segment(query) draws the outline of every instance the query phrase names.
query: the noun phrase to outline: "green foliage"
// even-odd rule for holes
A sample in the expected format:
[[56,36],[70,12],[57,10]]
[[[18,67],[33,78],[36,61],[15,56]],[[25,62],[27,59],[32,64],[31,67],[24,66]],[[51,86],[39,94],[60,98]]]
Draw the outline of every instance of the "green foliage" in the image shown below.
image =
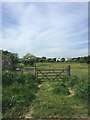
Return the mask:
[[71,87],[79,83],[80,78],[76,76],[69,76],[71,77],[66,77],[66,80],[67,86]]
[[2,101],[3,99],[2,107],[3,117],[9,118],[14,117],[14,118],[18,117],[25,112],[27,108],[31,103],[34,98],[35,98],[37,90],[38,90],[38,85],[39,81],[36,81],[35,76],[31,75],[26,73],[27,74],[22,73],[18,72],[20,73],[12,72],[3,72],[2,76],[3,80],[3,84],[2,95],[3,93]]
[[75,92],[76,93],[76,97],[77,96],[80,98],[86,99],[87,101],[89,92],[88,85],[88,84],[84,82],[81,82],[78,86]]
[[22,61],[25,65],[34,66],[36,58],[35,56],[29,53],[28,53],[23,57]]
[[[36,81],[34,76],[29,74],[25,71],[25,75],[24,73],[17,72],[19,73],[13,72],[14,73],[9,72],[9,76],[6,72],[2,74],[7,77],[3,77],[3,107],[3,116],[7,118],[15,118],[21,116],[26,116],[30,115],[35,118],[47,118],[74,117],[86,117],[87,115],[87,101],[84,100],[88,98],[86,97],[85,97],[87,93],[87,83],[84,81],[87,81],[88,65],[84,63],[73,63],[73,62],[68,64],[72,65],[71,66],[71,75],[73,76],[67,77],[63,77],[58,81],[53,80],[53,81],[46,80],[42,82],[42,84],[39,88],[37,87],[39,83],[41,83],[40,79],[39,79]],[[47,62],[44,63],[42,62],[37,64],[38,67],[53,68],[64,68],[68,65],[67,64],[66,62],[61,63],[63,62],[56,63],[58,62],[53,63]],[[74,94],[73,96],[69,96],[70,94],[68,96],[68,87],[70,87],[73,92],[74,90]],[[10,83],[8,82],[10,79]],[[36,94],[37,92],[37,96],[36,98]],[[27,109],[30,108],[30,110]],[[24,112],[28,111],[27,112],[27,113]],[[82,96],[85,95],[84,97]],[[38,93],[37,91],[38,89]]]
[[90,56],[86,56],[82,57],[72,58],[70,58],[66,61],[73,62],[86,63],[88,63],[89,65],[90,61]]
[[60,82],[58,82],[52,87],[54,87],[53,92],[56,94],[64,94],[62,93],[66,94],[69,94],[68,88],[67,87],[64,83]]
[[65,58],[61,58],[61,62],[65,62]]
[[5,70],[15,70],[16,66],[16,65],[18,62],[19,61],[18,54],[9,52],[7,51],[2,51],[2,69]]
[[10,85],[15,81],[16,75],[15,73],[8,71],[3,71],[2,74],[2,82],[3,86],[7,86]]
[[52,58],[48,58],[47,61],[49,62],[53,62],[53,59]]

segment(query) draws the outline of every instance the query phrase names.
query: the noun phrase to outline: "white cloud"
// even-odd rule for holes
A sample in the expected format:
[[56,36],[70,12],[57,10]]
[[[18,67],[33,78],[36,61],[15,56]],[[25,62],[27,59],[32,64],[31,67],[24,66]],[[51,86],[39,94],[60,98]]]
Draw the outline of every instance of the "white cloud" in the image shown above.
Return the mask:
[[[87,48],[78,49],[74,49],[74,46],[88,41],[87,34],[87,26],[88,8],[88,4],[86,3],[58,3],[60,4],[54,3],[9,3],[5,3],[3,8],[3,49],[6,49],[14,52],[18,52],[20,56],[24,55],[25,53],[30,52],[37,55],[38,56],[57,57],[63,57],[85,55],[87,54]],[[73,50],[70,49],[73,47]]]
[[89,2],[89,0],[18,0],[20,1],[16,0],[1,0],[4,2]]

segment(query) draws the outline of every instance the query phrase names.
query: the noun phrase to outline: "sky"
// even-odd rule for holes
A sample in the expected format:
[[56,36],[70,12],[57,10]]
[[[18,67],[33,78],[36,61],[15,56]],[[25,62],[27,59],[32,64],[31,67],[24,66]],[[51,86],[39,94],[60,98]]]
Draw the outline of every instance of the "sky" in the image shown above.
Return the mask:
[[[64,57],[66,58],[71,57],[85,56],[88,55],[88,3],[86,2],[74,2],[76,3],[70,2],[61,2],[57,3],[45,2],[13,2],[9,3],[2,3],[2,29],[0,29],[0,37],[2,32],[2,46],[0,46],[0,48],[4,50],[9,50],[7,51],[18,53],[20,58],[26,54],[26,53],[30,53],[40,57],[44,56],[49,57],[55,57],[59,58]],[[0,6],[1,8],[1,4],[0,2]]]

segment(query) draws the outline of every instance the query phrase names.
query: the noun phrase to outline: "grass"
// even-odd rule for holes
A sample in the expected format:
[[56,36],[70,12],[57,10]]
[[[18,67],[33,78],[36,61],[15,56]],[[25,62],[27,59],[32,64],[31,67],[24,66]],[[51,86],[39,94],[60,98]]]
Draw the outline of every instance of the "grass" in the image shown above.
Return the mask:
[[3,117],[6,118],[17,118],[23,114],[28,108],[28,105],[29,107],[32,102],[34,98],[35,100],[36,95],[35,95],[38,89],[38,83],[39,85],[38,81],[36,81],[35,77],[29,73],[30,74],[26,73],[28,74],[13,72],[11,72],[11,71],[7,73],[8,72],[3,71],[2,78],[3,76],[2,89],[2,95],[3,93],[2,100],[3,100],[2,103],[2,109]]
[[69,65],[71,66],[71,73],[74,75],[76,75],[80,77],[81,75],[82,77],[82,73],[86,75],[84,76],[88,75],[88,64],[84,63],[80,63],[68,62],[69,63],[65,62],[63,64],[63,62],[49,63],[45,62],[47,63],[39,63],[38,62],[37,67],[52,68],[66,68],[68,64]]
[[42,83],[41,80],[36,81],[34,76],[33,74],[31,78],[31,74],[26,71],[22,72],[24,73],[18,74],[14,74],[13,72],[9,74],[3,74],[5,79],[3,79],[3,114],[5,118],[15,118],[19,117],[32,118],[67,118],[86,117],[88,116],[87,101],[88,103],[87,96],[88,74],[88,65],[84,63],[66,63],[60,62],[52,63],[54,62],[50,63],[37,63],[37,67],[52,68],[66,68],[68,64],[69,65],[71,66],[71,77],[68,77],[68,78],[64,76],[61,80],[54,80],[52,81],[45,79]]
[[78,98],[73,96],[71,97],[68,96],[68,95],[60,93],[56,94],[55,93],[53,90],[54,89],[53,86],[54,83],[53,83],[49,81],[45,82],[43,82],[43,84],[40,90],[37,95],[37,98],[33,102],[32,107],[33,105],[33,110],[34,110],[32,114],[32,117],[37,118],[41,117],[42,118],[48,118],[53,117],[53,118],[57,117],[61,118],[59,117],[86,117],[87,115],[87,102],[85,102],[82,100],[78,99]]
[[[29,110],[28,111],[25,115],[26,117],[41,118],[59,118],[64,117],[62,118],[70,117],[68,118],[74,117],[72,118],[81,117],[86,117],[88,116],[87,101],[88,103],[87,97],[83,99],[81,96],[85,93],[83,93],[83,87],[80,88],[82,91],[81,90],[77,96],[76,93],[72,96],[69,96],[68,91],[68,87],[70,87],[72,91],[77,92],[77,88],[79,92],[79,87],[82,83],[85,83],[87,86],[88,74],[88,65],[83,63],[50,63],[38,63],[37,65],[38,67],[51,68],[66,68],[68,64],[72,65],[71,66],[71,78],[67,79],[68,78],[65,78],[61,81],[52,80],[54,81],[44,80],[44,82],[42,82],[40,89],[37,94],[37,96],[36,98],[32,103]],[[61,83],[62,81],[66,87],[65,89],[62,88]],[[86,90],[85,92],[87,92]],[[61,87],[58,87],[59,86]]]

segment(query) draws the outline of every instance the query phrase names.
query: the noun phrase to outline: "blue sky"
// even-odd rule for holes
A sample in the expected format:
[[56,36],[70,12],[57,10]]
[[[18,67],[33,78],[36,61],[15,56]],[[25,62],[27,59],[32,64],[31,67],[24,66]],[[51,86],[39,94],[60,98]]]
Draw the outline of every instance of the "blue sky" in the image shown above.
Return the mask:
[[20,3],[3,3],[2,8],[2,30],[0,33],[2,32],[2,49],[18,53],[20,57],[21,57],[27,53],[29,53],[33,54],[37,56],[56,57],[67,57],[65,58],[72,57],[83,56],[88,54],[88,3],[78,2],[72,3],[74,2],[70,2],[64,3],[66,2],[56,3],[40,3],[42,2],[37,3],[33,3],[27,2],[29,3],[18,2]]

